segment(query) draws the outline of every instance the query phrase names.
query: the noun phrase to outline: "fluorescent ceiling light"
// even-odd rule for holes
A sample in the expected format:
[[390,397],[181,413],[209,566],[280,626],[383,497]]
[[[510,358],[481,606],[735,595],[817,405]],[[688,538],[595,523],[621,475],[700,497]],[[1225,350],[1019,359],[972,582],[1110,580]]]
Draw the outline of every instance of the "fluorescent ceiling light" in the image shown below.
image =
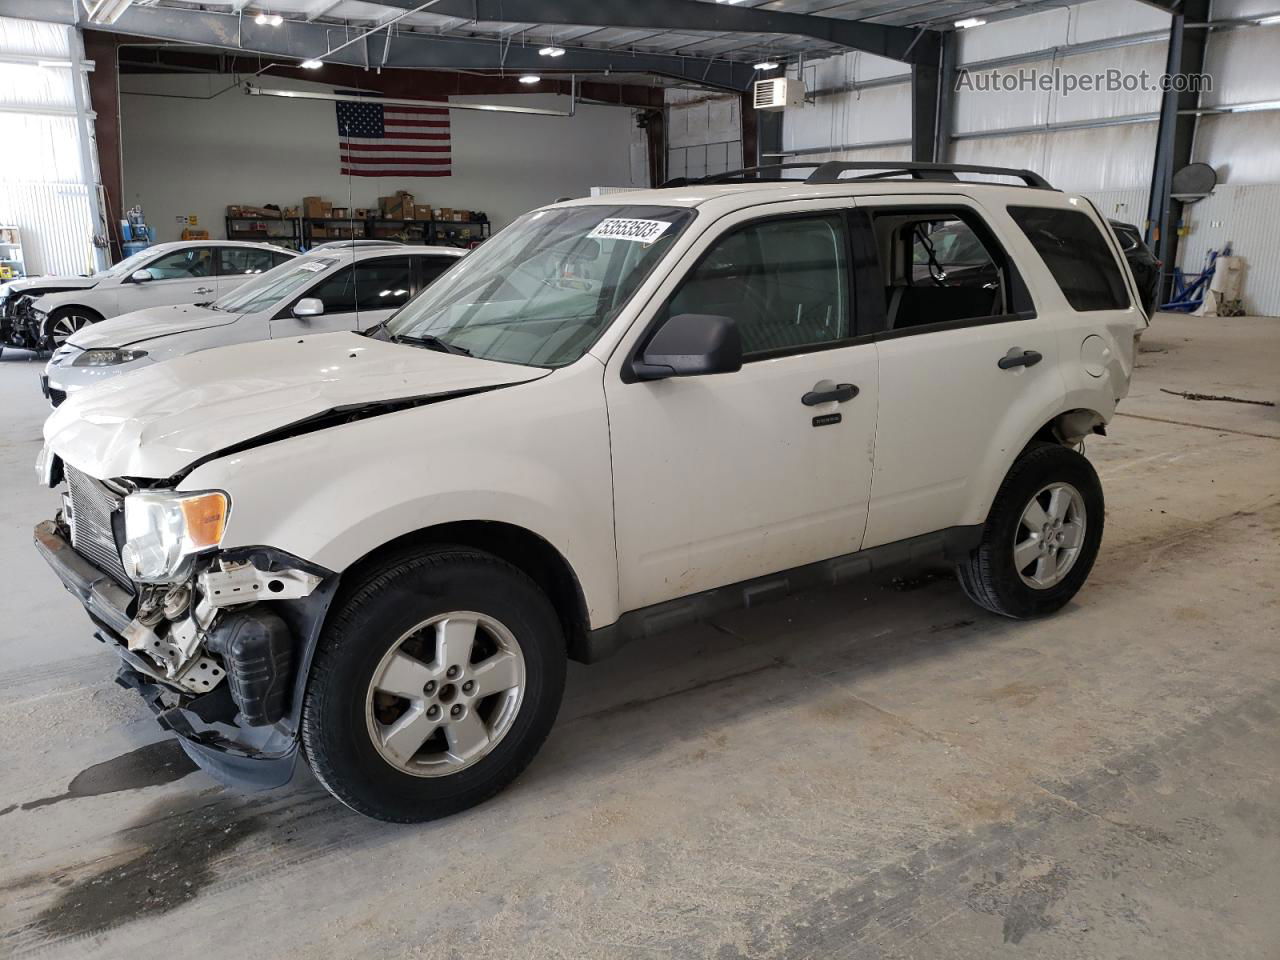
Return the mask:
[[70,60],[60,60],[42,59],[37,62],[39,67],[46,68],[69,68],[73,65]]
[[754,64],[754,69],[758,71],[767,71],[777,69],[779,65],[778,63],[770,60],[766,60]]
[[283,21],[282,15],[265,13],[259,12],[254,21],[259,25],[267,25],[275,27],[282,25]]
[[987,21],[981,18],[975,17],[971,17],[954,22],[954,26],[959,29],[966,29],[985,25]]
[[311,69],[309,70],[319,69],[323,66],[323,62],[317,59],[306,59],[301,62],[300,66],[305,69]]
[[566,52],[564,48],[552,45],[541,48],[538,52],[542,56],[551,57],[553,58],[563,56]]
[[542,78],[540,76],[532,74],[526,74],[519,77],[519,82],[528,85],[539,83]]

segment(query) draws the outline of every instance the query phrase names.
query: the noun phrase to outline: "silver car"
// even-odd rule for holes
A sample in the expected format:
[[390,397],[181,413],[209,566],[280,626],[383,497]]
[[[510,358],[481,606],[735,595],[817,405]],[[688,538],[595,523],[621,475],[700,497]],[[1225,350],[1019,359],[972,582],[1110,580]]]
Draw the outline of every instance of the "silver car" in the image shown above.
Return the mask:
[[71,393],[121,374],[180,355],[236,343],[334,331],[367,329],[381,322],[468,252],[460,248],[398,245],[348,247],[315,251],[276,267],[210,303],[144,309],[79,329],[54,351],[41,379],[42,391],[55,407]]

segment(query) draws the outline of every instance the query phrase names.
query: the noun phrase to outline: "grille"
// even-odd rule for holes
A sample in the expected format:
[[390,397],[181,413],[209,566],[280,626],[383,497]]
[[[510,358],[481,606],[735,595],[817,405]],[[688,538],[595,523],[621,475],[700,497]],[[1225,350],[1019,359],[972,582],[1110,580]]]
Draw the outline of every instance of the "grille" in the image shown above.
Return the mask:
[[120,550],[113,531],[113,515],[122,509],[122,499],[98,481],[64,463],[64,468],[70,499],[71,515],[68,520],[73,548],[123,585],[131,587],[131,582],[125,572],[120,557]]

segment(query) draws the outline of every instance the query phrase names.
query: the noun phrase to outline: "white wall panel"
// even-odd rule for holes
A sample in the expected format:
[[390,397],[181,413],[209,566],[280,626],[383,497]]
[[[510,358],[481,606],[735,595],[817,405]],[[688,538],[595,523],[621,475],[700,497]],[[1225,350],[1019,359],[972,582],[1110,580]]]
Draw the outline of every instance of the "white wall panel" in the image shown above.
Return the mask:
[[[976,88],[984,80],[981,70],[959,80],[953,102],[953,130],[958,134],[1047,124],[1050,120],[1051,94],[1032,88],[1009,90],[985,90]],[[1011,75],[1020,70],[1047,72],[1052,69],[1052,60],[1042,60],[1003,69],[1000,71]]]
[[1170,21],[1169,15],[1136,0],[1094,0],[1094,2],[1059,8],[988,24],[981,27],[962,31],[960,35],[959,60],[961,64],[1007,56],[1012,53],[1037,51],[1066,44],[1082,43],[1168,29]]
[[956,162],[1028,168],[1040,172],[1057,188],[1077,192],[1134,188],[1145,189],[1149,186],[1157,125],[1152,123],[954,141],[952,159]]
[[725,172],[742,166],[740,99],[735,96],[708,96],[705,92],[668,89],[666,93],[667,134],[668,138],[667,178],[696,177]]
[[[1082,91],[1077,89],[1069,94],[1051,94],[1050,118],[1056,123],[1156,113],[1160,110],[1161,96],[1160,91],[1123,90],[1114,92],[1107,90]],[[1164,73],[1167,56],[1167,42],[1127,46],[1059,59],[1056,65],[1065,73],[1080,75],[1104,74],[1111,69],[1118,69],[1127,74],[1137,74],[1146,71],[1154,81]]]
[[785,113],[783,125],[783,150],[787,151],[834,145],[873,143],[910,137],[910,84],[903,83],[823,97],[815,103],[788,108]]
[[1212,32],[1207,49],[1205,71],[1213,77],[1213,90],[1201,96],[1201,105],[1236,104],[1280,100],[1280,24]]
[[1183,222],[1189,231],[1180,244],[1179,264],[1186,271],[1194,273],[1203,269],[1208,251],[1214,249],[1222,250],[1229,242],[1233,254],[1243,257],[1247,263],[1242,295],[1248,313],[1280,317],[1280,272],[1277,255],[1280,250],[1280,183],[1238,186],[1219,186],[1210,197],[1185,208]]
[[[1238,185],[1280,182],[1280,110],[1201,117],[1193,149],[1193,160],[1210,164],[1217,170],[1220,182]],[[1280,217],[1280,209],[1275,214]]]

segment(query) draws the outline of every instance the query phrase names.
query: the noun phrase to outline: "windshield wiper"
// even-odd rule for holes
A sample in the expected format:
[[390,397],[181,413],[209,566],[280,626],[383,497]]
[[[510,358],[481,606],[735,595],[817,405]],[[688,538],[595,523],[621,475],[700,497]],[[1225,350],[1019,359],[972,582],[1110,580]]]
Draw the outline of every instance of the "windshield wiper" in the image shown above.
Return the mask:
[[442,352],[471,357],[471,351],[432,335],[419,337],[407,335],[393,335],[389,338],[391,342],[408,344]]

